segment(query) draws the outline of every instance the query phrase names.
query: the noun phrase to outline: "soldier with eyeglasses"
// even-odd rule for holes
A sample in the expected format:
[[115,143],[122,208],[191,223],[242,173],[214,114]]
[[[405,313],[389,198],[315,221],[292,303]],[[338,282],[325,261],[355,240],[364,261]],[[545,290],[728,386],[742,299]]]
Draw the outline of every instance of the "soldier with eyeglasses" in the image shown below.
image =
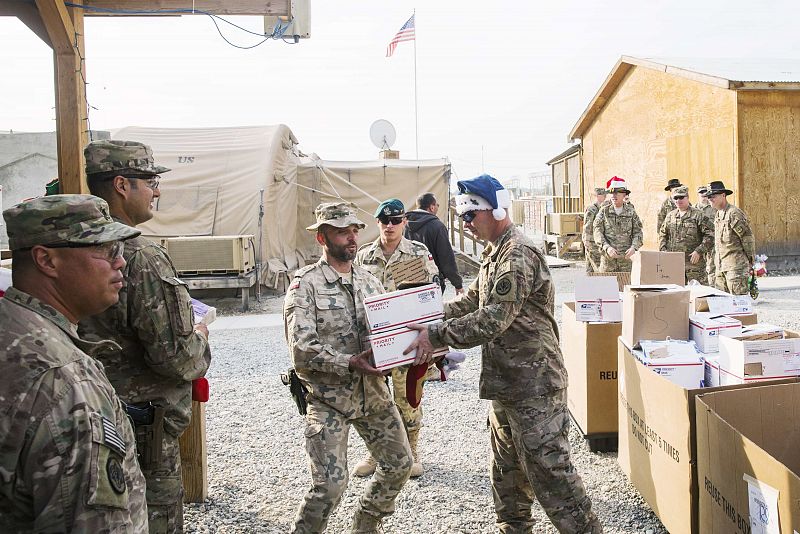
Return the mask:
[[[181,532],[183,528],[183,495],[178,438],[189,425],[191,417],[191,381],[205,375],[211,359],[206,325],[194,323],[189,293],[186,284],[180,280],[165,248],[140,236],[127,242],[123,255],[128,265],[122,270],[127,284],[120,293],[119,302],[103,313],[80,321],[80,333],[89,340],[114,340],[120,346],[97,356],[105,366],[110,380],[122,400],[127,403],[137,429],[139,460],[147,482],[147,499],[151,533]],[[103,140],[90,143],[85,149],[87,182],[91,193],[107,200],[113,219],[134,227],[152,218],[153,201],[160,196],[159,183],[160,175],[171,170],[155,163],[150,147],[139,142],[116,140]]]

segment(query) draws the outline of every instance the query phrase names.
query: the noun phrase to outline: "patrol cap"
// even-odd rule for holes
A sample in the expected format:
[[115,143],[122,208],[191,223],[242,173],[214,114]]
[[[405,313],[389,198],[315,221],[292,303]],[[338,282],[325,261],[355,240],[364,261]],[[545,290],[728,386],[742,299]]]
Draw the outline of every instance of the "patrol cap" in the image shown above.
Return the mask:
[[89,175],[97,173],[113,171],[131,171],[153,175],[161,174],[172,170],[155,164],[151,148],[141,142],[118,140],[100,140],[91,142],[85,147],[84,152],[86,163],[86,174]]
[[319,204],[315,210],[316,223],[306,228],[309,231],[315,231],[323,225],[328,225],[340,228],[345,228],[351,225],[356,225],[361,229],[365,228],[365,224],[356,217],[356,206],[348,202],[332,202]]
[[604,195],[608,193],[607,189],[603,187],[595,187],[594,190],[595,194],[598,195]]
[[391,198],[380,203],[374,214],[375,219],[383,216],[387,217],[400,216],[405,214],[405,209],[403,204],[398,198]]
[[9,238],[9,249],[16,250],[29,248],[35,245],[53,245],[67,243],[91,245],[126,239],[140,235],[140,231],[112,219],[106,202],[101,198],[90,195],[67,194],[40,197],[23,202],[5,210],[3,214]]
[[697,189],[697,191],[698,195],[703,196],[708,190],[707,186],[705,185],[700,185]]
[[680,186],[675,188],[671,190],[671,195],[674,199],[674,197],[679,196],[688,197],[688,187],[686,186]]

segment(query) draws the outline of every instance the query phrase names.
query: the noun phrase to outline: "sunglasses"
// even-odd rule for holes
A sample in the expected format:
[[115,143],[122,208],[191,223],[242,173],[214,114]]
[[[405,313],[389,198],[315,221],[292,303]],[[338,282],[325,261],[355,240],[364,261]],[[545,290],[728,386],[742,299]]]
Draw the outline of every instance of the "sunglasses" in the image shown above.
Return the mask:
[[93,248],[95,252],[90,255],[98,259],[103,259],[111,263],[123,256],[124,246],[124,241],[113,241],[108,243],[98,244],[66,243],[61,243],[50,245],[43,245],[47,248]]
[[465,223],[469,223],[473,221],[477,215],[476,211],[467,211],[460,215],[460,217]]
[[382,224],[387,225],[391,224],[396,226],[402,224],[405,219],[405,216],[399,216],[391,217],[383,215],[377,218]]
[[672,196],[673,200],[682,200],[686,198],[688,198],[684,195],[675,195],[677,196]]

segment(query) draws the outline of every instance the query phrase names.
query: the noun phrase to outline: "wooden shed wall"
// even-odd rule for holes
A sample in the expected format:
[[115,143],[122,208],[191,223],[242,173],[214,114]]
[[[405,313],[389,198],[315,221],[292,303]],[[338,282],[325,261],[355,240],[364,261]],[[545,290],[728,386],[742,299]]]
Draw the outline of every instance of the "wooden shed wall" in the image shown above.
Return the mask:
[[695,187],[717,179],[732,183],[736,168],[735,126],[737,107],[736,92],[637,65],[630,71],[582,139],[583,148],[584,198],[589,199],[593,188],[604,185],[610,177],[616,175],[626,179],[632,192],[631,200],[643,222],[646,248],[657,248],[657,212],[666,195],[663,190],[668,178],[678,178],[690,187],[692,201],[696,202]]
[[773,257],[787,255],[797,256],[800,252],[800,91],[740,91],[738,95],[739,123],[739,177],[742,188],[739,204],[751,220],[756,240],[757,251]]

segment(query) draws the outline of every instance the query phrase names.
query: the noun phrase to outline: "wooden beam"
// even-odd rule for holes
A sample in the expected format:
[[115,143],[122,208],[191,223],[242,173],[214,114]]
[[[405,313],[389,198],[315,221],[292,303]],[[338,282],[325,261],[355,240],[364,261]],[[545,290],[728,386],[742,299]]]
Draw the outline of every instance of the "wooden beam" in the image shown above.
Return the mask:
[[192,413],[190,425],[179,438],[183,485],[184,489],[184,502],[197,503],[205,501],[208,496],[207,453],[205,403],[192,400]]
[[74,47],[75,31],[69,14],[62,0],[36,0],[36,6],[50,38],[50,44],[56,54],[74,54]]
[[[192,3],[192,0],[83,0],[82,5],[105,9],[116,9],[142,11],[149,11],[194,9],[218,15],[229,15],[290,16],[290,0],[196,0]],[[86,9],[86,16],[126,16],[126,14],[97,11]],[[157,12],[151,15],[159,15]]]
[[0,4],[0,16],[15,16],[21,20],[28,28],[48,45],[52,48],[51,40],[43,21],[35,4],[18,0],[11,0]]

